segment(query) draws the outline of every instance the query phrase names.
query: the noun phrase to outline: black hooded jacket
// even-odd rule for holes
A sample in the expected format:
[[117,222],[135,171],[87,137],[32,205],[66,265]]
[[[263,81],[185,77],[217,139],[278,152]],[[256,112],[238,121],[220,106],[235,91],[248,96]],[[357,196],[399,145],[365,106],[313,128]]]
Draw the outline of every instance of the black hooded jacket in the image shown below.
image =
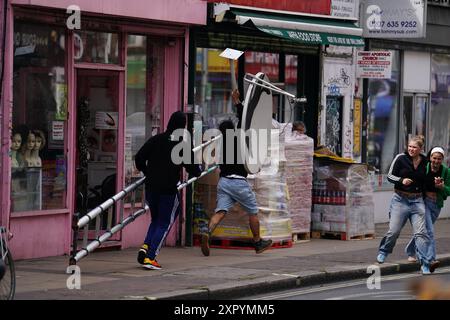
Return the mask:
[[180,180],[182,165],[186,168],[189,174],[198,177],[201,173],[200,166],[193,164],[175,164],[171,158],[172,149],[181,142],[171,140],[171,135],[174,130],[185,128],[186,122],[186,118],[183,112],[178,111],[172,114],[165,132],[151,137],[141,148],[135,156],[135,160],[136,168],[144,173],[146,177],[145,183],[147,190],[164,194],[173,194],[177,192],[177,185]]
[[[247,177],[248,173],[243,163],[243,159],[239,158],[238,147],[238,143],[236,139],[231,143],[226,143],[226,139],[223,139],[222,146],[222,163],[219,165],[220,169],[220,177],[226,177],[232,175],[238,175],[243,177]],[[224,137],[226,138],[226,130],[231,129],[235,129],[232,120],[225,120],[219,125],[219,129]],[[237,130],[241,128],[242,121],[243,105],[240,103],[236,105],[237,109],[237,116],[239,121],[236,127]],[[227,146],[231,147],[232,145],[233,149],[228,151],[233,152],[234,160],[230,163],[227,162]]]

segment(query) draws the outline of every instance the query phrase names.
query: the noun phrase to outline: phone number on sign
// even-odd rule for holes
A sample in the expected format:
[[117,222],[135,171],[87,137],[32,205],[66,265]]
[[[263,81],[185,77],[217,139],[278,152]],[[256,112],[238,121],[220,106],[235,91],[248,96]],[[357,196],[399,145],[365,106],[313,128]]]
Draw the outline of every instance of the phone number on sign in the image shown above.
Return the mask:
[[376,22],[373,22],[373,27],[377,28],[390,27],[397,27],[412,28],[416,28],[417,26],[417,21],[380,21]]

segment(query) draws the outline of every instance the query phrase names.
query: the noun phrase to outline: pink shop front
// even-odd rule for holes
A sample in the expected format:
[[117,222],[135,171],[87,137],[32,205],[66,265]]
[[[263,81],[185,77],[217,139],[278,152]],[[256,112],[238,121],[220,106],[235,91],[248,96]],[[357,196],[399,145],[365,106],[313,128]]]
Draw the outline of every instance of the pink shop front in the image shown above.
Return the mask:
[[[145,0],[102,2],[81,0],[61,1],[39,0],[35,1],[11,0],[0,11],[2,17],[0,37],[7,36],[0,46],[3,71],[0,116],[0,128],[2,141],[1,164],[0,225],[7,226],[13,235],[10,244],[16,260],[70,254],[73,213],[91,209],[140,177],[134,166],[134,155],[146,139],[164,129],[171,113],[177,110],[183,110],[187,100],[187,81],[189,26],[206,24],[206,2],[199,0],[153,0],[151,8]],[[121,248],[141,245],[151,218],[146,213],[110,239],[110,245]],[[183,244],[183,224],[177,222],[166,241],[166,245]],[[66,11],[73,3],[81,9],[80,26],[76,28],[76,17]],[[131,213],[130,204],[125,202],[123,212],[125,217]],[[118,211],[122,208],[116,208],[114,219],[118,220]],[[143,199],[140,191],[137,202]]]

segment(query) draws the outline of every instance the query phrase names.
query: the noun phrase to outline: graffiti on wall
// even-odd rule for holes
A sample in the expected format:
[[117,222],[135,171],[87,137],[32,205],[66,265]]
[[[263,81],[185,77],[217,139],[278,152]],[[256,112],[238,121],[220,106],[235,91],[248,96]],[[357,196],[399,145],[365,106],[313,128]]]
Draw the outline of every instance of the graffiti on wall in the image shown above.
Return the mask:
[[329,150],[338,155],[342,155],[342,121],[343,101],[342,97],[334,96],[327,96],[326,101],[326,117],[325,124],[326,128],[325,145]]

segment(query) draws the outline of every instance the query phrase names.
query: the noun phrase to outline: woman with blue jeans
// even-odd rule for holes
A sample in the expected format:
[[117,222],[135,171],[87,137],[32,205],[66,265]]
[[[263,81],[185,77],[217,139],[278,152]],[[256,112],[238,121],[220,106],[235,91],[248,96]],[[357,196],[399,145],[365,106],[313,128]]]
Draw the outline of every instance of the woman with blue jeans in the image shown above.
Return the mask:
[[394,194],[391,201],[389,215],[390,221],[389,226],[389,230],[383,238],[380,244],[377,259],[378,263],[383,264],[388,254],[392,253],[394,247],[402,229],[409,219],[413,228],[417,254],[421,265],[422,274],[431,274],[430,267],[432,261],[429,237],[426,229],[425,216],[425,207],[423,199],[423,195],[426,172],[426,157],[420,153],[424,144],[424,136],[415,136],[409,139],[408,144],[407,152],[397,155],[391,164],[387,178],[392,183],[394,183]]
[[[450,194],[450,173],[448,168],[443,163],[445,151],[440,147],[433,147],[428,154],[429,161],[426,168],[425,195],[424,201],[426,212],[425,216],[426,222],[426,227],[430,240],[430,244],[431,256],[433,261],[431,264],[431,271],[440,264],[436,257],[436,251],[434,235],[434,224],[438,217],[445,200]],[[405,250],[408,256],[408,261],[412,262],[416,262],[416,247],[414,238],[412,238],[408,244]]]

